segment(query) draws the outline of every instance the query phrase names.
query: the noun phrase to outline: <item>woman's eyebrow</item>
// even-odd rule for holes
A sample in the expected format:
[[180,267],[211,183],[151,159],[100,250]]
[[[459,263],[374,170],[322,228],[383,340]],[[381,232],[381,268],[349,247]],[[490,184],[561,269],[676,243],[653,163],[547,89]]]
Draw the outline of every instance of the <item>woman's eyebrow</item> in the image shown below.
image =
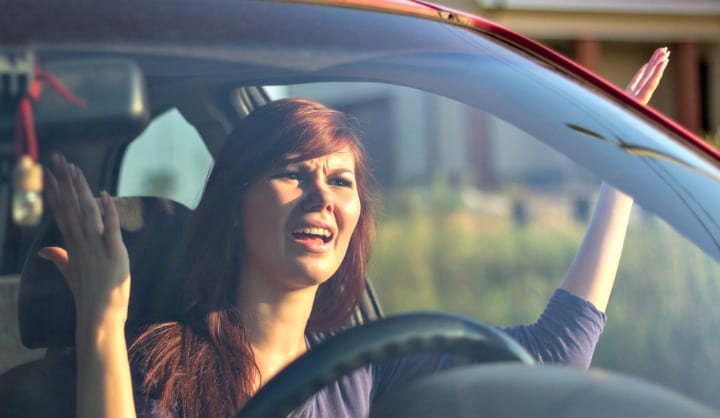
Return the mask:
[[[296,170],[304,172],[308,172],[313,170],[313,165],[307,161],[299,161],[290,163],[284,166],[283,169],[287,169]],[[340,166],[332,167],[332,166],[327,169],[328,174],[334,174],[334,175],[347,173],[354,176],[356,172],[352,168],[344,166]]]
[[352,169],[345,167],[339,167],[335,168],[330,168],[329,173],[337,175],[338,174],[343,174],[347,173],[353,175],[354,177],[355,173]]
[[281,169],[302,170],[306,171],[309,170],[309,166],[307,163],[303,162],[291,162],[281,167]]

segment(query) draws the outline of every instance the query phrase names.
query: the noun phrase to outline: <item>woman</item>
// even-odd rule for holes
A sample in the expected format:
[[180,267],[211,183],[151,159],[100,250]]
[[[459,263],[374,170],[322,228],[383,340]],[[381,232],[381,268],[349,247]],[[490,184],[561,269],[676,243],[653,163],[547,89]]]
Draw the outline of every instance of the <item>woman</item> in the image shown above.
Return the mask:
[[[120,233],[117,214],[109,195],[102,191],[98,208],[81,171],[58,155],[53,156],[53,173],[47,172],[47,196],[68,248],[46,247],[39,253],[54,262],[66,277],[77,305],[78,413],[82,417],[135,417],[133,386],[137,389],[138,412],[149,415],[222,416],[232,415],[272,376],[343,323],[355,307],[363,287],[373,223],[372,196],[361,143],[344,114],[306,100],[290,99],[269,104],[247,117],[228,140],[215,165],[197,212],[184,291],[196,302],[182,322],[155,325],[140,335],[132,345],[133,369],[139,371],[133,380],[124,331],[130,290],[129,261]],[[582,246],[561,285],[537,324],[507,330],[540,361],[587,366],[604,323],[604,312],[614,280],[632,200],[603,185],[596,210]],[[410,357],[385,365],[364,367],[317,395],[296,412],[298,416],[365,416],[373,399],[388,389],[422,373],[451,366],[449,357],[430,356],[421,361]],[[646,103],[661,77],[670,54],[661,48],[636,75],[627,90]]]

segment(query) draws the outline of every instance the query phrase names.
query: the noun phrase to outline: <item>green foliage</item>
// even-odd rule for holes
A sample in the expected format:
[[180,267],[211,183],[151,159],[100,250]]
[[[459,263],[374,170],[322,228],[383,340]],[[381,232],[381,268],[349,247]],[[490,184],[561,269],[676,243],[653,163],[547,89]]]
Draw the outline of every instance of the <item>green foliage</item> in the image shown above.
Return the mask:
[[[506,217],[483,215],[463,208],[461,204],[446,204],[462,200],[448,199],[448,190],[441,193],[407,190],[389,196],[385,215],[380,218],[370,273],[387,313],[411,310],[432,309],[467,314],[489,323],[507,326],[535,321],[552,293],[559,284],[582,239],[584,226],[572,223],[550,227],[539,222],[523,227],[514,226]],[[608,313],[609,320],[595,356],[594,366],[615,370],[653,380],[720,408],[720,402],[714,395],[717,377],[720,373],[720,310],[716,301],[720,298],[720,269],[717,263],[656,219],[641,218],[635,221],[629,231],[615,289]]]
[[654,227],[631,230],[627,239],[621,267],[609,312],[610,320],[598,348],[595,364],[602,367],[628,372],[656,381],[702,400],[720,409],[720,402],[715,395],[716,382],[720,367],[720,360],[717,349],[720,345],[720,308],[717,303],[720,292],[720,269],[717,263],[659,221]]
[[[431,189],[406,189],[391,193],[386,200],[386,211],[379,221],[370,272],[387,312],[395,312],[413,309],[432,309],[449,310],[480,318],[492,323],[508,325],[534,321],[566,270],[582,237],[582,231],[573,225],[566,228],[514,227],[506,217],[478,214],[463,208],[460,189],[435,186]],[[517,307],[513,301],[522,301]]]

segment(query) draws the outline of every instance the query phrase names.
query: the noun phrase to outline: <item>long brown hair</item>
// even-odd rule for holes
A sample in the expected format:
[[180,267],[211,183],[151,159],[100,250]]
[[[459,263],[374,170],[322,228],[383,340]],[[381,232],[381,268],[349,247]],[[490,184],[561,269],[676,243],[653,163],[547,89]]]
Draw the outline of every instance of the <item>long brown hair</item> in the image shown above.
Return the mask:
[[242,319],[235,307],[239,280],[242,267],[240,260],[244,245],[240,219],[245,190],[267,172],[289,163],[318,157],[349,146],[355,153],[356,179],[362,210],[357,226],[352,235],[347,253],[337,272],[319,287],[307,327],[311,331],[328,330],[345,323],[354,310],[363,291],[374,223],[371,178],[364,151],[352,119],[340,112],[308,100],[298,99],[285,99],[270,103],[256,110],[243,120],[229,137],[216,161],[194,219],[193,233],[188,249],[188,264],[183,291],[194,303],[183,321],[149,326],[131,345],[130,352],[134,367],[142,372],[142,390],[147,397],[158,399],[160,411],[172,411],[186,417],[207,416],[228,416],[237,412],[254,392],[259,371],[243,327]]

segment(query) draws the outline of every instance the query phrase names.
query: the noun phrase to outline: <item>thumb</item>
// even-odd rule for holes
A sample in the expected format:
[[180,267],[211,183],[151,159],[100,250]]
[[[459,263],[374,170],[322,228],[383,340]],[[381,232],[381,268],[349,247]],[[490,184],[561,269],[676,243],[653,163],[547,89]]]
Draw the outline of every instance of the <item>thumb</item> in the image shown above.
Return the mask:
[[68,255],[66,250],[60,247],[43,247],[37,253],[39,257],[52,262],[61,272],[66,278],[68,277],[69,265],[69,260]]

